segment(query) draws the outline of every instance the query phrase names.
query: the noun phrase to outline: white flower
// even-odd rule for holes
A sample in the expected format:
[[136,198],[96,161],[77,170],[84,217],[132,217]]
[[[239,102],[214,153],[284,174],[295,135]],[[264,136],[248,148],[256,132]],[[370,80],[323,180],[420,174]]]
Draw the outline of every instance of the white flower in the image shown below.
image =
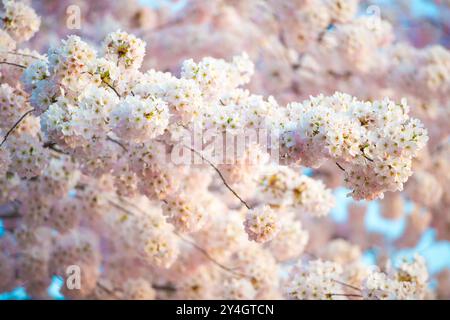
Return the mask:
[[[8,170],[8,168],[11,162],[10,155],[7,149],[3,148],[0,148],[0,177],[1,177],[5,176]],[[0,131],[0,136],[3,137],[2,131]]]
[[[319,96],[311,98],[301,104],[295,103],[288,105],[288,111],[295,114],[290,116],[293,120],[298,119],[298,127],[296,131],[298,138],[291,148],[296,150],[301,164],[314,167],[321,165],[325,159],[332,159],[345,168],[345,181],[348,187],[352,189],[352,196],[356,199],[373,199],[383,196],[383,192],[401,190],[411,173],[412,158],[424,147],[427,140],[427,133],[420,121],[409,117],[409,107],[404,99],[399,105],[388,99],[371,102],[361,102],[348,95],[337,93],[330,97]],[[302,115],[299,119],[297,113]]]
[[169,123],[169,114],[167,104],[160,99],[151,97],[144,99],[138,96],[127,96],[125,99],[121,100],[111,114],[111,125],[114,132],[121,138],[138,142],[143,142],[149,139],[153,139],[162,134],[163,134]]
[[224,299],[229,300],[247,300],[254,299],[256,295],[256,291],[248,279],[231,279],[225,282],[222,288],[222,294]]
[[165,268],[169,268],[175,261],[179,253],[178,243],[176,237],[173,233],[154,231],[149,233],[144,243],[144,252],[148,261],[153,264],[157,266]]
[[335,200],[330,190],[326,188],[322,181],[313,179],[303,175],[301,176],[297,176],[297,179],[292,182],[292,189],[291,189],[293,201],[293,207],[301,210],[316,217],[321,217],[327,215],[335,204]]
[[442,186],[437,179],[431,174],[425,171],[416,171],[408,181],[405,189],[406,193],[415,203],[423,205],[424,207],[431,208],[439,202],[444,192]]
[[30,98],[30,104],[34,109],[36,114],[39,115],[46,111],[49,106],[57,101],[57,97],[59,97],[60,93],[56,84],[52,81],[47,80],[37,81],[36,87],[32,91]]
[[232,64],[220,59],[215,59],[208,56],[198,63],[196,63],[192,60],[185,60],[183,63],[181,77],[187,79],[191,79],[197,82],[204,94],[205,98],[211,97],[215,98],[219,97],[221,92],[226,92],[236,88],[249,82],[250,78],[254,71],[253,63],[251,62],[246,54],[234,57]]
[[347,22],[353,18],[356,14],[358,9],[358,0],[325,0],[325,4],[330,13],[331,19],[339,23],[343,23]]
[[0,84],[0,111],[1,115],[0,120],[0,128],[2,128],[6,131],[10,129],[20,118],[24,114],[31,109],[30,105],[28,104],[24,95],[20,90],[16,90],[6,83]]
[[295,175],[295,172],[289,168],[284,166],[269,166],[264,169],[258,181],[258,190],[261,194],[261,196],[264,200],[267,203],[275,205],[288,205],[292,203],[291,193],[289,192],[290,188],[290,183]]
[[30,92],[34,89],[39,81],[47,79],[50,75],[48,69],[48,62],[44,60],[39,59],[34,62],[26,69],[24,71],[21,79],[25,89]]
[[38,139],[27,134],[23,134],[19,137],[9,137],[6,143],[7,147],[10,152],[11,158],[10,170],[17,173],[20,177],[29,179],[41,175],[48,163],[48,156],[46,150],[43,148]]
[[79,102],[77,108],[74,109],[71,120],[71,126],[73,127],[74,133],[88,140],[93,139],[91,138],[105,136],[108,130],[108,124],[110,113],[116,106],[119,100],[115,93],[110,90],[103,88],[99,88],[95,86],[88,86],[83,92],[81,96],[78,99]]
[[206,221],[207,216],[201,205],[197,204],[189,199],[186,194],[181,193],[171,195],[164,200],[163,210],[163,214],[168,217],[168,222],[172,223],[178,231],[185,233],[190,233],[195,232],[201,229],[204,225]]
[[16,45],[16,43],[7,32],[2,29],[0,29],[0,51],[2,51],[2,53],[1,52],[0,56],[3,61],[5,56],[6,57],[7,56],[3,54],[3,52],[13,51],[15,49]]
[[187,123],[191,121],[196,117],[198,117],[201,113],[203,101],[201,95],[202,94],[196,82],[189,79],[173,79],[172,81],[168,81],[165,89],[164,100],[167,101],[174,115],[179,117],[183,123]]
[[99,86],[105,86],[111,85],[120,78],[120,70],[115,63],[104,58],[96,58],[89,66],[89,73],[94,77],[93,81]]
[[119,30],[115,32],[108,34],[103,43],[103,47],[104,57],[116,64],[121,68],[126,69],[139,69],[142,63],[145,53],[145,49],[146,43],[142,40],[135,37],[135,36]]
[[268,206],[260,206],[262,207],[257,207],[248,211],[246,215],[244,225],[249,239],[260,243],[269,241],[274,238],[279,231],[280,231],[279,218],[277,217],[277,213]]
[[322,182],[308,177],[296,172],[291,168],[284,166],[268,166],[263,171],[258,181],[258,186],[261,200],[272,205],[285,206],[290,206],[303,212],[317,217],[326,216],[334,205],[334,198],[330,190],[326,188]]
[[29,40],[39,29],[41,21],[34,10],[30,7],[20,1],[17,2],[13,0],[3,0],[5,11],[3,19],[3,24],[5,29],[17,42],[21,42]]
[[77,94],[84,88],[86,84],[90,82],[92,76],[88,73],[89,67],[96,57],[96,51],[79,37],[71,34],[66,40],[62,40],[61,43],[56,46],[51,47],[48,51],[49,70],[51,75],[51,79],[60,85],[65,87],[68,92],[75,92]]
[[364,282],[363,294],[364,298],[375,300],[381,299],[398,300],[424,299],[427,292],[427,287],[428,273],[424,258],[416,254],[412,262],[404,261],[397,270],[391,270],[387,274],[376,270],[372,271],[367,277]]
[[339,294],[342,293],[342,286],[337,282],[343,272],[343,268],[338,264],[330,261],[314,260],[309,262],[306,264],[300,264],[293,268],[289,276],[289,281],[287,285],[286,292],[289,298],[301,300],[326,300],[343,299]]
[[282,218],[281,221],[281,226],[280,230],[274,239],[269,242],[268,247],[278,261],[285,261],[299,257],[303,252],[307,244],[309,239],[309,235],[308,231],[303,228],[300,221],[296,221],[291,218]]

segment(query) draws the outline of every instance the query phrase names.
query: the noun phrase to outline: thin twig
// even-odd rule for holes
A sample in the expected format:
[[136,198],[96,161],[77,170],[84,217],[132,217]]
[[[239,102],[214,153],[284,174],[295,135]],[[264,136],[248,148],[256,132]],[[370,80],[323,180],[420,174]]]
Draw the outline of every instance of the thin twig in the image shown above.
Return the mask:
[[25,69],[28,67],[26,66],[10,62],[4,61],[0,61],[0,64],[4,64],[14,66],[20,68]]
[[[205,256],[209,260],[224,270],[243,277],[249,277],[244,274],[237,272],[231,268],[228,267],[222,264],[216,260],[204,249],[198,245],[196,243],[185,238],[183,236],[176,232],[174,232],[180,239],[187,243],[191,245]],[[113,206],[121,210],[130,215],[134,215],[135,214],[131,211],[110,200],[107,201]],[[135,207],[136,208],[142,212],[142,209]],[[118,199],[124,201],[125,201],[125,199],[121,198],[123,199]]]
[[44,146],[42,147],[47,148],[57,153],[64,155],[68,155],[69,154],[55,147],[56,145],[57,147],[57,144],[53,142],[47,142],[42,145]]
[[[112,90],[113,90],[116,95],[120,98],[121,98],[121,96],[116,89],[116,88],[109,83],[105,81],[101,76],[100,79],[101,80],[103,84],[105,84]],[[94,76],[94,73],[88,72],[84,72],[82,73],[87,73],[91,75],[92,76]]]
[[333,279],[331,280],[341,285],[351,288],[360,292],[362,291],[361,289],[357,287],[343,282]]
[[128,150],[123,143],[115,139],[110,137],[111,136],[107,136],[106,140],[107,140],[116,144],[120,146],[124,151],[128,152]]
[[304,252],[303,254],[308,256],[312,259],[318,259],[318,258],[315,254],[308,252]]
[[353,294],[337,293],[331,293],[326,295],[331,296],[339,296],[352,297],[356,297],[363,298],[363,296],[361,295]]
[[[129,201],[125,198],[121,196],[118,196],[118,201],[119,199],[122,203],[123,202],[139,211],[144,214],[146,214],[146,212],[141,208],[135,204]],[[164,200],[163,200],[161,201],[166,201]]]
[[102,79],[101,79],[103,83],[107,85],[110,89],[112,89],[116,95],[120,98],[121,98],[121,96],[115,88],[110,84]]
[[17,219],[22,218],[22,215],[18,214],[15,214],[11,215],[0,215],[0,220],[2,220]]
[[331,70],[330,71],[329,69],[328,74],[331,76],[335,78],[342,78],[346,79],[352,76],[352,73],[351,72],[347,72],[343,74],[340,74],[335,72]]
[[363,157],[368,160],[372,162],[374,162],[374,160],[370,158],[366,155],[365,154],[363,151]]
[[176,292],[177,290],[177,288],[173,286],[167,285],[157,285],[153,284],[152,287],[156,290],[166,291],[171,292]]
[[346,171],[337,161],[336,164],[339,168],[340,169],[344,172]]
[[37,56],[29,54],[22,53],[11,51],[3,51],[5,52],[1,52],[3,53],[15,55],[20,56],[26,57],[30,57],[38,60],[43,60],[43,59]]
[[99,282],[97,282],[97,287],[101,289],[107,293],[111,295],[116,298],[121,298],[114,292],[115,290],[116,289],[112,289],[112,290],[108,288]]
[[131,211],[110,200],[107,201],[113,206],[120,210],[121,210],[130,215],[134,215],[135,214]]
[[217,173],[223,182],[226,187],[232,192],[235,197],[239,199],[242,204],[248,209],[251,210],[251,208],[247,203],[247,202],[242,199],[233,189],[227,182],[221,172],[211,161],[206,158],[198,151],[188,146],[184,145],[182,145],[186,148],[190,150],[196,154],[203,160],[207,162]]
[[34,109],[32,109],[24,113],[8,131],[4,137],[1,143],[0,142],[0,147],[2,146],[9,136],[16,128],[22,121],[25,117],[34,111]]
[[[183,21],[183,19],[179,18],[175,18],[177,19],[169,20],[169,21],[156,26],[149,31],[153,32],[163,30],[169,28],[174,27],[182,23]],[[145,29],[141,29],[141,30],[137,32],[143,32],[147,30]]]
[[248,276],[239,272],[237,272],[233,269],[222,264],[216,260],[204,249],[198,245],[196,243],[185,238],[175,231],[174,233],[181,239],[185,242],[191,245],[200,252],[208,259],[219,267],[231,273],[238,275],[242,277],[248,277]]

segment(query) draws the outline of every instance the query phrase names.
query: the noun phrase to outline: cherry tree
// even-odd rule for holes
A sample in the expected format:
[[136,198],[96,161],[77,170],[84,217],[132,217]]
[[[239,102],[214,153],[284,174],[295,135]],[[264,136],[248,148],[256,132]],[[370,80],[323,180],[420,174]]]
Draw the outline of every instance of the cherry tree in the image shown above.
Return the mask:
[[[40,26],[51,28],[48,21],[56,21],[70,2],[41,1],[34,9],[25,2],[4,0],[0,36],[0,186],[0,216],[6,232],[0,238],[0,293],[22,285],[32,298],[45,298],[54,274],[63,279],[62,293],[69,299],[415,299],[434,298],[425,259],[419,255],[398,265],[385,260],[369,266],[362,262],[363,251],[374,243],[383,248],[383,240],[370,238],[364,227],[364,205],[350,207],[348,224],[338,228],[328,216],[337,203],[332,189],[344,185],[353,200],[382,201],[382,214],[392,219],[404,214],[403,203],[406,197],[414,202],[418,211],[408,216],[408,228],[396,245],[408,247],[432,224],[443,239],[449,239],[446,188],[449,182],[448,108],[450,53],[440,45],[419,49],[395,39],[394,26],[377,16],[358,15],[358,0],[250,1],[191,1],[180,11],[144,9],[134,2],[122,15],[119,2],[79,2],[82,12],[91,6],[85,27],[76,35],[68,31],[39,32]],[[112,31],[102,35],[96,17],[109,14]],[[73,274],[67,270],[79,270],[80,287],[71,286]],[[445,292],[445,273],[439,293]],[[312,177],[305,168],[313,168]]]

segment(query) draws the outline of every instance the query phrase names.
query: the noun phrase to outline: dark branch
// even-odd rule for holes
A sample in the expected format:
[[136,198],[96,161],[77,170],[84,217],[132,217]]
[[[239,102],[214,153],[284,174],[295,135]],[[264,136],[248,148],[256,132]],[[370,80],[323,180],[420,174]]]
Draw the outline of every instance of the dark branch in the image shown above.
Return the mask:
[[[176,232],[174,232],[180,239],[187,243],[191,245],[200,252],[207,258],[216,265],[225,270],[232,273],[243,277],[247,277],[247,276],[232,269],[222,264],[216,260],[204,249],[198,245],[196,243],[185,238],[183,236]],[[134,215],[134,213],[133,212],[114,202],[110,200],[107,201],[113,206],[120,210],[121,210],[130,215]],[[138,210],[142,212],[142,210],[133,204],[129,203],[129,202],[122,198],[118,199],[127,203],[131,205]],[[167,203],[164,199],[162,201]]]
[[111,90],[113,90],[116,95],[120,98],[121,98],[121,96],[115,88],[110,84],[102,79],[102,82],[108,86]]
[[30,54],[21,53],[12,51],[7,51],[3,53],[14,55],[20,56],[33,58],[39,60],[43,60],[43,59],[37,56]]
[[361,292],[362,291],[361,289],[357,287],[343,282],[333,279],[331,280],[339,284],[353,289]]
[[156,290],[172,292],[176,292],[177,291],[176,287],[168,285],[159,285],[153,284],[152,287]]
[[369,161],[372,162],[374,162],[374,160],[370,158],[366,155],[365,154],[363,151],[363,157]]
[[10,62],[2,61],[0,61],[0,64],[3,64],[17,67],[22,69],[26,69],[28,67],[26,66]]
[[57,144],[53,142],[47,142],[42,145],[44,146],[42,147],[47,148],[57,153],[64,155],[68,155],[67,153],[57,148],[56,149]]
[[363,298],[363,296],[361,295],[353,294],[337,293],[331,293],[326,295],[330,297],[335,296],[339,296],[352,297],[356,297]]
[[0,220],[15,219],[23,218],[21,217],[23,216],[18,213],[15,213],[11,215],[0,215]]
[[236,271],[233,269],[226,266],[222,264],[216,260],[204,249],[198,245],[196,243],[185,238],[176,232],[173,232],[185,242],[191,245],[200,252],[207,258],[216,265],[224,270],[242,277],[249,277],[246,275]]
[[110,289],[105,286],[99,282],[97,282],[97,287],[116,298],[119,298],[116,293],[115,291],[114,293],[115,289]]
[[4,137],[1,143],[0,142],[0,147],[2,146],[12,132],[16,129],[26,116],[33,112],[34,110],[33,108],[22,115],[16,122],[8,131]]
[[110,137],[111,136],[107,136],[106,140],[114,143],[120,146],[124,151],[128,152],[128,150],[125,145],[121,142],[115,139]]
[[[107,85],[111,90],[113,90],[116,95],[120,98],[121,98],[121,96],[116,89],[116,88],[106,81],[101,77],[100,78],[103,84]],[[85,72],[83,73],[87,73],[91,75],[92,76],[94,76],[94,73],[89,72]]]
[[203,160],[209,164],[217,173],[223,182],[226,187],[232,192],[235,197],[239,199],[242,204],[248,209],[250,210],[251,208],[247,203],[247,202],[242,199],[232,188],[227,182],[221,172],[211,161],[206,158],[198,151],[188,146],[184,145],[182,145],[186,148],[190,150],[196,154]]
[[339,168],[341,170],[344,172],[346,171],[337,161],[336,164]]

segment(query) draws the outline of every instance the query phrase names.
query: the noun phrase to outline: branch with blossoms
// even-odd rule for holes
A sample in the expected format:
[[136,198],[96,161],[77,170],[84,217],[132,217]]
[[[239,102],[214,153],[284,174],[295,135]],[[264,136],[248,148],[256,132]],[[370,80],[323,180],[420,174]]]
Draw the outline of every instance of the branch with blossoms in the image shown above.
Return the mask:
[[[167,290],[177,298],[263,299],[284,297],[290,299],[400,299],[423,298],[428,295],[428,272],[423,259],[418,257],[386,272],[363,265],[361,251],[345,240],[320,242],[319,236],[329,233],[326,218],[336,203],[332,191],[321,181],[301,173],[299,167],[319,168],[330,162],[338,168],[354,200],[373,200],[402,190],[412,173],[413,161],[417,161],[428,140],[428,133],[421,121],[411,115],[407,101],[402,99],[363,99],[342,93],[316,95],[300,102],[285,103],[278,99],[252,93],[249,84],[255,72],[255,65],[246,53],[225,60],[209,57],[183,60],[179,74],[143,68],[146,52],[146,42],[132,34],[118,30],[107,35],[101,43],[70,35],[51,46],[45,54],[16,48],[17,44],[29,40],[39,28],[40,20],[33,9],[20,2],[7,0],[0,44],[0,72],[7,81],[0,86],[0,133],[3,138],[0,150],[0,203],[17,203],[17,224],[0,239],[0,291],[12,289],[20,281],[32,297],[43,298],[54,274],[66,280],[68,266],[79,266],[84,277],[82,290],[75,291],[64,285],[61,293],[72,299],[101,299],[106,297],[140,299],[164,298]],[[344,41],[357,28],[358,22],[351,19],[354,7],[351,2],[347,11],[333,1],[319,1],[330,17],[305,4],[301,17],[310,17],[311,24],[299,38],[282,31],[283,46],[290,46],[296,38],[314,45],[334,47],[346,68],[326,69],[326,76],[344,82],[358,77],[367,66],[364,59],[355,61],[356,70],[347,70],[354,57]],[[298,64],[297,72],[306,72],[310,50],[297,43],[305,51],[300,63],[289,60],[289,66]],[[183,19],[177,19],[166,28],[183,27]],[[295,19],[284,9],[278,20]],[[260,132],[270,133],[270,142],[261,141]],[[182,150],[192,152],[195,159],[184,159]],[[382,44],[385,33],[382,29],[376,41]],[[280,275],[287,268],[288,280]],[[365,36],[371,33],[359,25]],[[284,75],[279,69],[273,74]]]

